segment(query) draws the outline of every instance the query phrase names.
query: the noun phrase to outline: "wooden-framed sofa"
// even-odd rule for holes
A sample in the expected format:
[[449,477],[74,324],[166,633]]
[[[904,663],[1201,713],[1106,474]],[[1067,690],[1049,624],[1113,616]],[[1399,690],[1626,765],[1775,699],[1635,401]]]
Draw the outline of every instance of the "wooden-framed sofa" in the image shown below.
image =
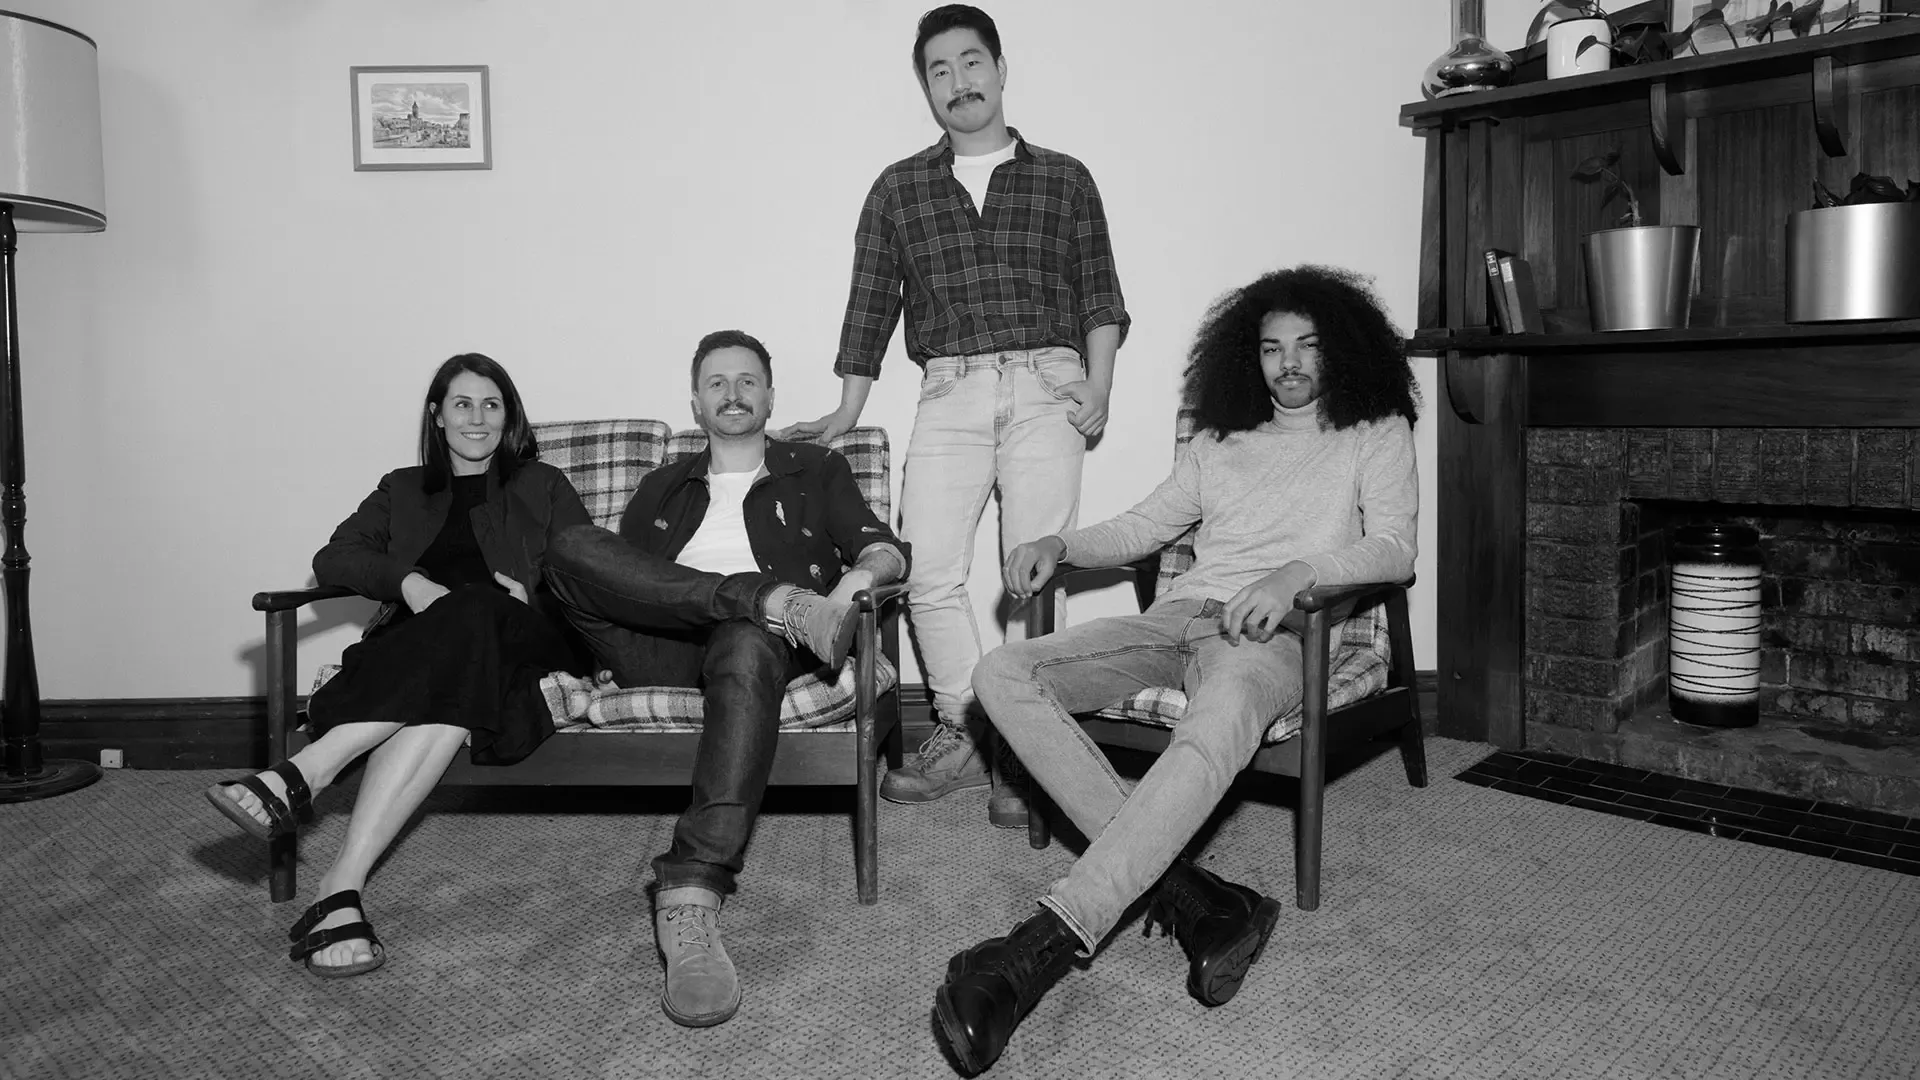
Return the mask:
[[[897,676],[899,659],[899,603],[905,585],[897,584],[857,593],[858,623],[853,656],[833,682],[808,674],[789,685],[770,785],[855,786],[854,839],[857,896],[863,905],[877,902],[877,762],[883,748],[890,766],[899,766],[902,752]],[[627,688],[550,679],[542,684],[557,732],[524,761],[505,767],[474,766],[459,753],[441,783],[480,786],[675,786],[687,784],[699,738],[700,692],[676,688]],[[613,529],[641,477],[650,469],[698,453],[706,445],[704,432],[678,431],[655,419],[536,423],[541,459],[566,472],[596,524]],[[344,589],[312,588],[254,594],[253,608],[265,613],[269,761],[283,761],[296,747],[301,702],[297,694],[297,611],[309,603],[355,595]],[[847,458],[864,496],[882,520],[890,520],[890,449],[884,429],[858,426],[830,444]],[[290,901],[296,893],[297,837],[285,836],[269,842],[270,894],[274,902]],[[323,665],[316,684],[335,670]]]

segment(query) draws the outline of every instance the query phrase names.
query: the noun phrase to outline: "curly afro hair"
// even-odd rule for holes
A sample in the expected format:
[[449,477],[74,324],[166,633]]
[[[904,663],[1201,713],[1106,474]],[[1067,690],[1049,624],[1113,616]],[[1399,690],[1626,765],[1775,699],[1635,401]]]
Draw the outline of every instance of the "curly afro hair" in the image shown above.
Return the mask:
[[1417,421],[1418,393],[1401,334],[1388,317],[1367,278],[1346,269],[1305,265],[1270,273],[1219,298],[1209,310],[1191,350],[1185,375],[1187,405],[1194,410],[1196,430],[1212,432],[1217,440],[1272,420],[1276,408],[1261,371],[1259,341],[1262,321],[1273,313],[1290,313],[1310,318],[1319,336],[1323,361],[1319,406],[1322,419],[1337,430],[1399,414],[1411,425]]

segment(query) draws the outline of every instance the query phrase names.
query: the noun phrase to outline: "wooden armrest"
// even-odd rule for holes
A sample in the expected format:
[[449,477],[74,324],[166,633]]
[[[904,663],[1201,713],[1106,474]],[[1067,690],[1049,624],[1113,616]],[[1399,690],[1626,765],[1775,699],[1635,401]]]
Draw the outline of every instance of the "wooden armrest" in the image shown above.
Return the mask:
[[904,582],[896,582],[891,584],[879,586],[855,592],[851,600],[857,610],[880,610],[896,599],[905,595],[909,586]]
[[1296,594],[1294,604],[1297,610],[1310,613],[1320,611],[1346,600],[1407,587],[1411,580],[1403,582],[1387,582],[1365,583],[1337,586],[1317,586],[1302,590]]
[[252,606],[255,611],[268,612],[294,609],[315,601],[358,595],[349,589],[325,586],[295,590],[259,592],[253,595]]

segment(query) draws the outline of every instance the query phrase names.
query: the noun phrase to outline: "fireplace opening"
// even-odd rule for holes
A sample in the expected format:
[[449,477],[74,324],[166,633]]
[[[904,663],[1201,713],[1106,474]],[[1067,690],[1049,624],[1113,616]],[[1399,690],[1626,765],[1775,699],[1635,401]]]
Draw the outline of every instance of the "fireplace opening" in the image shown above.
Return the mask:
[[[1526,746],[1679,776],[1905,814],[1920,814],[1920,464],[1920,432],[1896,432],[1900,446],[1881,447],[1887,433],[1766,432],[1759,440],[1742,431],[1535,429],[1529,431],[1523,689]],[[1681,723],[1669,709],[1671,561],[1676,530],[1705,525],[1754,531],[1761,568],[1758,721],[1753,727],[1714,728]]]

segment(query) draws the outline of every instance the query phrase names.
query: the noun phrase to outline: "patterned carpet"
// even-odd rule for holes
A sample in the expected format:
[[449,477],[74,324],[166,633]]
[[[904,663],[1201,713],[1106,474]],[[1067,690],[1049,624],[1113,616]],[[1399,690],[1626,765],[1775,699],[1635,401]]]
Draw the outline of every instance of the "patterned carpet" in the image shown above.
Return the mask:
[[[917,809],[881,804],[881,905],[855,905],[848,819],[786,791],[763,823],[722,929],[746,982],[741,1015],[714,1030],[678,1029],[658,1009],[660,974],[639,889],[647,857],[664,846],[680,792],[442,792],[373,880],[369,913],[391,949],[387,968],[364,978],[322,982],[285,959],[284,931],[305,904],[268,904],[262,851],[214,813],[198,793],[212,772],[112,772],[92,789],[43,802],[0,806],[0,883],[7,905],[0,955],[0,1075],[11,1077],[951,1077],[929,1029],[931,992],[951,952],[1011,925],[1071,859],[1062,845],[1033,853],[1022,834],[987,828],[980,790]],[[1323,908],[1309,915],[1291,907],[1291,815],[1284,805],[1247,800],[1222,822],[1203,859],[1210,867],[1289,901],[1274,942],[1234,1002],[1209,1011],[1186,996],[1178,945],[1125,924],[1090,967],[1070,973],[1027,1020],[990,1077],[1908,1077],[1920,1053],[1920,890],[1904,875],[1653,826],[1450,780],[1488,747],[1431,740],[1433,787],[1410,790],[1391,753],[1340,777],[1329,793]],[[350,790],[328,792],[304,846],[309,883],[342,836]]]

